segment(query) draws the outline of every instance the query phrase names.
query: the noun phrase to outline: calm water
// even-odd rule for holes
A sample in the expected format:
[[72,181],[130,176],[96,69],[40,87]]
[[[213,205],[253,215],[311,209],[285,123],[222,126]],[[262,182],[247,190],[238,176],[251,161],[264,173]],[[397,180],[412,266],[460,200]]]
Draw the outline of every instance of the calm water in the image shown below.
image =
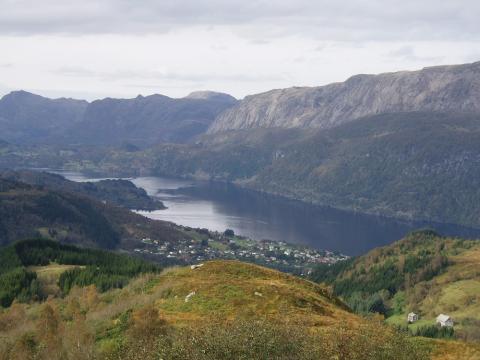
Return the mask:
[[[149,195],[157,197],[164,202],[168,209],[149,212],[139,212],[147,217],[169,221],[186,226],[207,228],[213,230],[223,231],[227,228],[233,229],[236,233],[256,239],[270,239],[302,244],[321,249],[337,250],[348,255],[356,255],[364,253],[372,248],[390,243],[403,237],[407,232],[424,227],[431,227],[443,234],[480,238],[480,230],[471,229],[453,225],[422,222],[413,222],[394,220],[376,216],[365,215],[321,207],[247,190],[228,184],[205,182],[197,182],[156,177],[141,177],[131,179],[136,185],[145,189]],[[74,181],[99,180],[88,178],[79,173],[63,172],[61,174]]]

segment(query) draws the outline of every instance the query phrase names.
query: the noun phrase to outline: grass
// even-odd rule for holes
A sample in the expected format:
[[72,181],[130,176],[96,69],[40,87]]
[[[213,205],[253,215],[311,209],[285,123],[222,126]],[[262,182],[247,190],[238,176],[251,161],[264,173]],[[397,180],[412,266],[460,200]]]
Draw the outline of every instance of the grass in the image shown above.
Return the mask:
[[52,295],[56,296],[60,294],[60,289],[58,286],[58,280],[61,274],[66,271],[75,268],[79,267],[83,268],[85,266],[71,265],[62,265],[54,263],[46,266],[33,266],[27,267],[27,271],[31,271],[36,273],[41,286],[42,293],[46,295]]
[[[168,269],[160,274],[145,274],[138,277],[122,289],[115,289],[102,293],[97,293],[94,287],[75,289],[65,298],[57,297],[51,300],[61,312],[62,318],[68,319],[70,306],[77,301],[84,314],[88,327],[94,329],[96,345],[100,352],[107,352],[120,346],[125,338],[125,332],[131,317],[137,310],[151,305],[159,310],[160,316],[173,326],[178,328],[193,327],[216,321],[229,322],[236,319],[251,320],[265,319],[277,323],[296,325],[305,327],[314,332],[327,330],[339,325],[355,328],[369,321],[352,313],[336,298],[332,296],[324,287],[306,280],[255,265],[234,261],[208,261],[203,267],[193,270],[188,267],[176,267]],[[475,345],[454,341],[440,341],[429,339],[415,338],[419,343],[435,348],[433,360],[468,359],[480,359],[480,349]],[[34,304],[16,304],[13,309],[24,309],[21,316],[23,329],[32,327],[42,305]],[[71,266],[52,264],[44,267],[35,267],[29,268],[38,273],[39,278],[52,280]],[[5,336],[14,336],[18,331],[14,328],[6,330]],[[390,319],[391,322],[404,322],[403,315]],[[195,290],[195,295],[186,303],[184,297]],[[13,316],[8,309],[4,314],[0,314],[0,323],[5,316]]]
[[[194,270],[187,268],[180,268],[166,273],[159,284],[164,290],[165,296],[157,300],[156,304],[162,312],[173,321],[188,319],[202,319],[220,315],[229,319],[244,316],[277,316],[281,310],[291,317],[303,317],[307,308],[318,310],[310,320],[314,322],[319,321],[328,314],[336,314],[342,317],[352,318],[355,317],[343,309],[339,314],[333,305],[314,288],[318,286],[305,281],[292,283],[293,277],[252,265],[248,265],[234,261],[214,261],[206,263],[204,267]],[[185,297],[195,290],[195,294],[189,302],[185,302]]]
[[433,325],[435,325],[435,319],[426,319],[422,318],[415,322],[410,324],[407,323],[406,319],[406,315],[402,314],[396,314],[391,316],[386,319],[386,323],[392,325],[403,327],[407,327],[408,329],[415,330],[419,327]]
[[452,263],[444,273],[427,282],[423,282],[416,285],[414,290],[418,291],[422,288],[427,289],[426,295],[422,298],[416,306],[423,318],[433,323],[438,314],[443,313],[450,315],[455,321],[455,329],[460,331],[465,330],[463,324],[467,320],[472,319],[480,321],[480,245],[476,244],[475,245],[457,255],[450,256],[449,259]]
[[433,351],[431,355],[431,360],[476,360],[480,359],[480,344],[470,342],[468,343],[460,341],[429,339],[423,338],[419,341],[423,341],[424,343],[432,345]]

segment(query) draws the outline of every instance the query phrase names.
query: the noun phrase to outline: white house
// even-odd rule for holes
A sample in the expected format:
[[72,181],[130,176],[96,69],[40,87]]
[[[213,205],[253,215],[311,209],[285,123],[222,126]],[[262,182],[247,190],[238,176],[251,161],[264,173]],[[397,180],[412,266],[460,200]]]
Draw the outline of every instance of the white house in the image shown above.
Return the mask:
[[418,321],[419,317],[418,314],[414,313],[415,312],[410,312],[407,316],[407,320],[410,324],[411,323]]
[[454,323],[452,318],[450,316],[443,314],[441,314],[437,316],[436,321],[437,324],[440,324],[441,327],[453,327]]

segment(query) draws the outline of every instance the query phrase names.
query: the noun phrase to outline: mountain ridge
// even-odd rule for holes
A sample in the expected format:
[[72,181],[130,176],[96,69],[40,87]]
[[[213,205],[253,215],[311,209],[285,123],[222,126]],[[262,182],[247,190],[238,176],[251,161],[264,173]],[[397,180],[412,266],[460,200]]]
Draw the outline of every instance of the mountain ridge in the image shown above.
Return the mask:
[[144,147],[160,142],[184,142],[205,131],[217,115],[225,109],[235,104],[237,100],[228,94],[206,91],[193,93],[183,98],[173,98],[158,94],[146,96],[139,95],[135,98],[127,99],[107,98],[91,101],[62,98],[52,99],[21,90],[11,92],[0,99],[0,130],[3,140],[20,144],[36,144],[53,143],[58,144],[75,143],[95,145],[119,145],[125,142]]
[[208,133],[216,133],[229,130],[263,127],[285,127],[330,128],[361,117],[391,112],[422,111],[447,111],[480,112],[480,62],[467,64],[426,67],[421,70],[392,72],[373,75],[367,74],[354,75],[343,82],[338,82],[316,87],[296,87],[272,90],[267,92],[248,96],[235,105],[218,116],[209,128]]

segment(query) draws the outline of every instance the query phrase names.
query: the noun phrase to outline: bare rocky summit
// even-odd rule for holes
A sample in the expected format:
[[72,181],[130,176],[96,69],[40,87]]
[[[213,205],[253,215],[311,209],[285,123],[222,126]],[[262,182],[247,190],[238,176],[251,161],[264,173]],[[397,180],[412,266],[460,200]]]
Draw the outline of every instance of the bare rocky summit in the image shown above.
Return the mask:
[[417,71],[405,71],[375,75],[356,75],[341,83],[335,83],[318,87],[298,87],[275,90],[247,97],[236,105],[219,115],[209,128],[209,134],[228,130],[277,127],[287,128],[298,127],[330,128],[358,118],[377,114],[416,111],[449,112],[480,112],[480,62],[470,64],[430,67]]

